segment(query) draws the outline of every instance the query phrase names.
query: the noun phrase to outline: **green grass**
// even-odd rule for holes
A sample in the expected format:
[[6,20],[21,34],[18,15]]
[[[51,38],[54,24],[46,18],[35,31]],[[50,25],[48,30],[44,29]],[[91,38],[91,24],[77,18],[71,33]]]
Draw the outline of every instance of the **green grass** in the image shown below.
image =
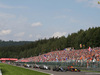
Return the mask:
[[3,75],[50,75],[48,74],[47,74],[35,71],[27,69],[26,69],[19,67],[14,66],[6,64],[4,64],[0,63],[0,67],[2,71]]
[[80,71],[87,72],[93,72],[100,73],[100,71],[96,71],[90,70],[82,70]]

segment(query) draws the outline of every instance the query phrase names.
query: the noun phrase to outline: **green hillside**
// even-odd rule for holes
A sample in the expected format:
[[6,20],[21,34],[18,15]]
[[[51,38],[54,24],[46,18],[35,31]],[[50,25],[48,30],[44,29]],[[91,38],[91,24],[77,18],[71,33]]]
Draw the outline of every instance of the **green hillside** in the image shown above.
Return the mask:
[[50,38],[48,39],[44,38],[46,39],[41,39],[37,41],[31,42],[31,43],[18,46],[19,45],[13,46],[15,45],[11,46],[0,47],[0,55],[1,59],[3,57],[12,57],[16,58],[29,57],[34,56],[45,53],[56,50],[63,50],[64,48],[71,47],[75,47],[73,48],[78,49],[80,48],[80,44],[84,45],[83,49],[84,48],[88,48],[89,46],[94,47],[100,47],[100,27],[94,27],[96,28],[92,27],[94,28],[90,28],[86,30],[82,30],[82,29],[75,33],[69,34],[68,37],[63,36],[59,38]]
[[33,41],[15,41],[11,40],[7,41],[0,40],[0,47],[11,46],[18,46],[31,43]]

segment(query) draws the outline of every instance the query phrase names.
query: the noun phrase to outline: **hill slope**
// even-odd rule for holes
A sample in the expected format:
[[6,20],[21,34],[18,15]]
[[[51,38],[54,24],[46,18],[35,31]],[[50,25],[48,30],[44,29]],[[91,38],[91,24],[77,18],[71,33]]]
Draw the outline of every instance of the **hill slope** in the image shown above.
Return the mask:
[[78,33],[73,33],[69,35],[68,36],[68,37],[63,36],[59,38],[55,38],[43,39],[36,41],[26,44],[18,46],[19,45],[15,46],[10,46],[0,47],[0,57],[11,57],[18,58],[27,57],[34,56],[45,53],[56,50],[63,50],[64,48],[71,47],[75,47],[73,48],[78,49],[80,48],[80,44],[82,44],[82,48],[88,48],[89,46],[94,47],[100,47],[100,27],[97,27],[93,28],[89,28],[89,29],[84,31],[83,29],[82,31],[82,29],[77,32]]

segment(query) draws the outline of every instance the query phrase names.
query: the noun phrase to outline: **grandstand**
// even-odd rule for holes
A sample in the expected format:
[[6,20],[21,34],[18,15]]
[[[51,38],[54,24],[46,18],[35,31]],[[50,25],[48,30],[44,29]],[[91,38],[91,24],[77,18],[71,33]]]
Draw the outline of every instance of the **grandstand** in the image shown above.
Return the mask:
[[56,62],[61,61],[59,62],[65,61],[63,62],[70,61],[75,61],[79,62],[82,61],[91,62],[100,61],[100,47],[95,47],[97,48],[91,48],[91,51],[90,51],[87,49],[74,50],[70,51],[64,50],[59,51],[55,51],[44,54],[37,56],[26,58],[19,59],[17,62],[24,62],[24,60],[27,62],[51,62],[55,61],[53,62],[58,61]]
[[0,61],[4,63],[6,62],[10,62],[8,63],[13,62],[19,60],[15,58],[1,58]]

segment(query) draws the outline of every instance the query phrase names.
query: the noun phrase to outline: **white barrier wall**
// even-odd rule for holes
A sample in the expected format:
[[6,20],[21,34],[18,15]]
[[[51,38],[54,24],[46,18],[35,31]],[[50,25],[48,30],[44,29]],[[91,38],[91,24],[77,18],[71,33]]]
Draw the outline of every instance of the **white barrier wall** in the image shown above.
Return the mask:
[[0,75],[2,75],[1,69],[0,71]]

